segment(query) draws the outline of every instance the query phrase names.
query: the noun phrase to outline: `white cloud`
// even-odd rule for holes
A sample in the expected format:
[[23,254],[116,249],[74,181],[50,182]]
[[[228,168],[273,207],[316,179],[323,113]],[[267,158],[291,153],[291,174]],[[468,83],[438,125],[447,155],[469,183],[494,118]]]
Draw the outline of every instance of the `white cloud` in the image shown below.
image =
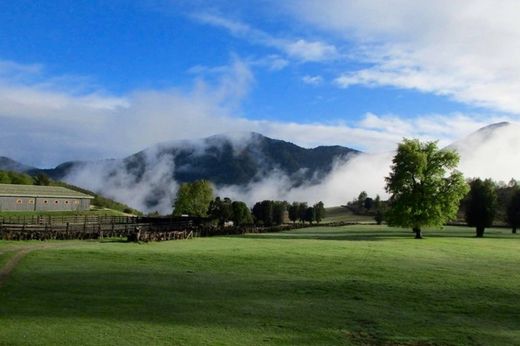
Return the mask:
[[319,75],[314,76],[308,75],[306,75],[302,77],[302,81],[306,84],[312,85],[315,86],[321,85],[323,82],[323,77],[322,77]]
[[199,13],[192,16],[195,19],[202,23],[226,29],[233,35],[237,37],[249,40],[251,42],[269,47],[275,48],[283,52],[289,57],[300,61],[309,62],[317,62],[335,59],[339,56],[339,52],[334,45],[324,42],[315,40],[311,41],[303,39],[293,39],[279,38],[271,35],[263,31],[259,30],[239,21],[232,20],[212,14],[204,13]]
[[389,2],[374,0],[359,1],[337,0],[311,1],[290,1],[291,10],[298,18],[319,28],[334,33],[345,40],[354,44],[353,57],[373,66],[356,70],[349,70],[337,78],[336,82],[343,87],[358,84],[373,86],[392,86],[448,96],[465,103],[487,107],[501,111],[520,113],[520,44],[520,2],[514,0],[494,1],[488,0],[430,1],[401,0]]
[[[440,139],[442,144],[447,144],[492,121],[513,120],[506,117],[491,117],[484,119],[477,115],[451,114],[425,114],[412,119],[403,118],[397,115],[379,115],[368,113],[359,122],[315,123],[303,123],[246,119],[241,113],[240,105],[254,82],[254,76],[247,63],[235,57],[228,66],[222,66],[212,71],[214,82],[209,82],[202,77],[196,77],[193,88],[186,90],[177,89],[138,91],[119,97],[96,92],[77,95],[54,89],[45,80],[35,85],[12,83],[6,78],[0,78],[0,121],[2,128],[0,139],[1,155],[8,156],[26,163],[41,166],[51,166],[69,160],[87,160],[126,156],[159,142],[180,139],[200,138],[219,133],[246,131],[255,131],[271,137],[287,140],[306,147],[322,145],[342,145],[373,152],[392,150],[403,137],[418,137],[424,139]],[[48,85],[44,90],[42,84]]]

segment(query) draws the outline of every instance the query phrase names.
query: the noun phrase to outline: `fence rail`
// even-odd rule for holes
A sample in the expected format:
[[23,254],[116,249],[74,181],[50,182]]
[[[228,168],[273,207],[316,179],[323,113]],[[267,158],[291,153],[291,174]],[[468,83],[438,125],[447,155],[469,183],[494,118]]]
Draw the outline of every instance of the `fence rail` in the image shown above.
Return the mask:
[[50,223],[38,224],[0,224],[0,239],[7,240],[51,240],[55,239],[59,240],[78,239],[100,239],[106,237],[125,237],[130,240],[139,241],[185,239],[193,236],[194,224],[190,221],[182,221],[184,222],[166,223],[168,222],[146,223],[76,223],[54,224]]
[[129,216],[85,216],[76,215],[66,216],[54,216],[47,215],[43,216],[10,216],[0,217],[0,224],[23,224],[30,225],[53,224],[96,224],[100,223],[105,224],[130,224],[139,222],[139,217]]

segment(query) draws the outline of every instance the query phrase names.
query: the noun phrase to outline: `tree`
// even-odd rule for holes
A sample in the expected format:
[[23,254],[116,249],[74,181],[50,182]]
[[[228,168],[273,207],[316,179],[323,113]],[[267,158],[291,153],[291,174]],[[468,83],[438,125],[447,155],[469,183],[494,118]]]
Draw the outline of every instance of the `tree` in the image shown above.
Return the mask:
[[231,205],[232,213],[232,220],[234,224],[234,225],[239,226],[246,224],[252,224],[253,220],[250,209],[247,206],[244,202],[238,201],[233,201]]
[[488,179],[484,180],[476,179],[470,182],[470,191],[465,204],[465,219],[469,226],[476,227],[476,237],[483,237],[485,228],[491,226],[495,216],[497,207],[497,198],[496,187],[492,180]]
[[314,222],[316,217],[315,208],[313,207],[308,207],[305,212],[305,221],[310,222],[308,223],[312,224],[313,220]]
[[186,214],[191,216],[206,217],[208,214],[209,205],[213,199],[213,187],[209,181],[205,180],[198,180],[193,182],[181,184],[178,191],[174,205],[173,215],[178,216]]
[[325,213],[324,203],[321,201],[314,205],[315,213],[315,219],[317,223],[320,223],[323,219],[325,216],[326,211]]
[[412,228],[416,239],[422,239],[421,228],[427,226],[439,226],[456,216],[460,201],[467,192],[468,188],[461,173],[454,170],[459,161],[459,155],[453,150],[439,150],[436,142],[421,142],[416,139],[405,139],[399,145],[396,154],[393,159],[390,176],[386,178],[386,191],[391,194],[390,201],[390,208],[386,216],[387,222],[390,226],[408,227]]
[[358,196],[356,203],[355,202],[358,212],[362,212],[365,205],[365,200],[366,200],[368,196],[366,192],[367,191],[362,191]]
[[287,202],[283,201],[273,201],[273,224],[277,225],[281,225],[284,222],[285,212],[287,209]]
[[232,205],[232,201],[227,197],[222,200],[221,201],[220,197],[216,197],[215,200],[210,202],[208,210],[208,214],[213,218],[218,220],[219,225],[224,225],[224,223],[232,219],[233,214]]
[[367,197],[364,202],[363,207],[367,210],[371,210],[374,204],[374,200],[372,198],[368,197]]
[[268,200],[264,200],[264,201],[256,203],[253,207],[253,214],[257,223],[262,223],[263,225],[268,227],[273,225],[273,201]]
[[301,223],[305,223],[306,213],[308,206],[306,202],[301,202],[303,203],[299,203],[298,210],[298,219],[299,219]]
[[507,207],[507,220],[508,224],[512,227],[512,233],[515,234],[517,233],[517,229],[520,225],[520,189],[516,188],[515,187],[515,191]]
[[381,207],[381,200],[379,195],[376,195],[376,197],[373,202],[373,207],[376,211],[380,209]]
[[384,219],[384,214],[381,209],[377,209],[375,214],[374,217],[375,222],[376,220],[377,225],[381,225]]
[[50,180],[48,176],[44,173],[38,173],[34,178],[34,185],[50,186]]
[[299,219],[299,203],[297,202],[293,202],[288,208],[289,219],[294,223]]

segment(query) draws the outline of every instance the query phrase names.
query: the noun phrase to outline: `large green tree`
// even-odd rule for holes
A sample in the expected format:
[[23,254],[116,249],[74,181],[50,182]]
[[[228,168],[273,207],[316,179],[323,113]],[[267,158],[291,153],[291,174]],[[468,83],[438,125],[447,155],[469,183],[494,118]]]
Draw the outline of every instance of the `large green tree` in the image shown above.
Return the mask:
[[439,226],[456,216],[460,201],[467,192],[468,188],[461,173],[455,170],[459,160],[458,154],[451,150],[439,150],[436,142],[422,142],[416,139],[405,139],[399,145],[392,162],[391,173],[386,179],[386,191],[391,194],[390,201],[390,208],[386,216],[387,223],[392,226],[411,227],[417,239],[422,238],[422,228],[428,226]]
[[208,180],[198,180],[193,182],[181,184],[178,191],[174,205],[173,215],[175,216],[186,215],[202,217],[206,217],[208,214],[208,208],[213,199],[213,186]]
[[476,227],[476,237],[483,237],[484,235],[485,228],[491,226],[496,215],[497,203],[497,199],[496,186],[491,179],[482,180],[480,179],[476,179],[470,182],[470,190],[465,203],[465,217],[469,226]]

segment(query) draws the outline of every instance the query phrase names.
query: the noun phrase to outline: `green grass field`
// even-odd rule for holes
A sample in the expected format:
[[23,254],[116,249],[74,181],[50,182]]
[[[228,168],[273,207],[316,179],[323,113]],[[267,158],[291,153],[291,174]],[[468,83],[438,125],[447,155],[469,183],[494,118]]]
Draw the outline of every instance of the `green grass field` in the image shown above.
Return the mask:
[[[424,231],[424,240],[414,240],[412,231],[376,226],[349,226],[334,228],[318,227],[273,234],[257,234],[141,244],[127,243],[114,240],[101,242],[75,241],[44,243],[48,248],[33,251],[23,258],[0,290],[0,345],[364,345],[520,345],[520,238],[506,229],[487,230],[485,239],[475,239],[473,229],[463,228]],[[0,253],[30,246],[42,246],[41,242],[5,242],[0,242]]]

